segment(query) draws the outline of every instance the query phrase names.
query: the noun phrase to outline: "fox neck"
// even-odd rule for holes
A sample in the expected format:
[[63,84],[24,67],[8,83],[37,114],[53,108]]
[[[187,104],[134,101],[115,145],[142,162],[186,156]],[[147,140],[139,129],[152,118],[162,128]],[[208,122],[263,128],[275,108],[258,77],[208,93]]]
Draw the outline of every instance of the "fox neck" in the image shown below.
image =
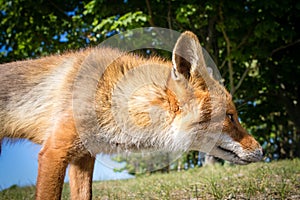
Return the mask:
[[[111,112],[115,123],[120,129],[119,135],[125,136],[120,141],[124,140],[129,140],[140,148],[155,147],[164,149],[172,143],[170,136],[171,129],[171,125],[175,117],[181,112],[179,103],[175,94],[167,88],[166,84],[169,74],[169,68],[164,69],[160,65],[154,71],[155,66],[149,67],[150,66],[141,67],[133,70],[121,79],[113,91],[112,98]],[[135,77],[138,77],[143,80],[139,80]],[[164,139],[160,139],[163,137],[167,137]]]
[[[178,100],[176,94],[168,88],[167,81],[170,76],[170,63],[166,63],[161,61],[157,62],[145,62],[134,59],[136,63],[127,63],[122,59],[114,64],[118,66],[109,66],[98,83],[97,93],[95,99],[98,127],[91,136],[85,139],[94,138],[87,142],[95,144],[95,154],[103,150],[96,146],[96,141],[120,148],[124,149],[135,150],[151,148],[164,149],[168,148],[172,145],[173,141],[171,133],[171,125],[177,115],[181,112]],[[121,74],[116,74],[115,70],[124,72]],[[131,64],[137,65],[131,68]]]

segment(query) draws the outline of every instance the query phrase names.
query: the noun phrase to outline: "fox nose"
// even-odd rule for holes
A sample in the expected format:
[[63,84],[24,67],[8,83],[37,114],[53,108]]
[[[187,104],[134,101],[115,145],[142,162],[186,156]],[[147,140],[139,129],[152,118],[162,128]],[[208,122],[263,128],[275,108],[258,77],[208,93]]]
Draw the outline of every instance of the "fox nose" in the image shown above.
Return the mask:
[[250,158],[251,156],[251,160],[255,162],[260,161],[263,159],[264,155],[264,151],[260,144],[258,142],[257,145],[255,149],[253,149]]
[[258,155],[258,159],[261,160],[263,159],[265,152],[264,154],[264,150],[260,145],[259,149],[256,150],[257,153],[256,154]]
[[265,153],[264,150],[260,144],[256,141],[256,146],[255,153],[260,159],[260,160],[264,157]]

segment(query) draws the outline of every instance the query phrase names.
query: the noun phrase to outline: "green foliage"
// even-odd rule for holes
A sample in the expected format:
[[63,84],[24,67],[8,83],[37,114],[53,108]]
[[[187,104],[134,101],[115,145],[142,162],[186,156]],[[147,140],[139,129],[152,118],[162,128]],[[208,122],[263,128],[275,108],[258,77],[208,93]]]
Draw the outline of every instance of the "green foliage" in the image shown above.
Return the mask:
[[300,157],[300,93],[299,88],[300,66],[300,37],[299,33],[300,9],[300,3],[292,0],[282,1],[273,0],[267,1],[250,0],[246,1],[239,1],[229,0],[225,2],[211,0],[200,2],[195,0],[185,1],[174,0],[170,1],[151,0],[143,1],[126,1],[90,0],[78,1],[74,0],[68,1],[22,0],[16,1],[0,0],[0,50],[0,63],[60,52],[70,49],[76,49],[92,45],[96,45],[106,38],[121,31],[144,26],[156,26],[170,28],[178,31],[191,30],[197,34],[202,44],[212,56],[218,66],[225,80],[225,84],[231,91],[239,109],[241,120],[252,134],[260,140],[267,152],[267,156],[271,159]]
[[136,27],[139,25],[144,25],[143,21],[144,22],[146,22],[147,18],[147,16],[140,11],[138,11],[133,13],[131,12],[127,13],[122,16],[118,17],[119,16],[112,16],[108,18],[101,20],[100,24],[99,22],[98,24],[98,20],[93,22],[93,26],[94,26],[93,30],[94,32],[98,32],[99,30],[103,30],[99,33],[104,34],[106,34],[112,31],[116,31],[118,32],[122,30],[131,29]]
[[97,44],[108,36],[107,34],[113,31],[117,32],[142,26],[146,23],[147,17],[143,12],[139,11],[134,12],[116,9],[116,5],[124,4],[121,0],[117,4],[110,7],[104,6],[109,4],[108,1],[74,1],[62,2],[57,0],[51,1],[40,0],[38,1],[26,1],[28,0],[12,1],[0,0],[0,10],[1,24],[0,45],[1,49],[6,51],[0,54],[0,63],[22,59],[30,57],[37,57],[53,53],[58,53],[70,49],[76,49],[84,47],[88,45],[93,45]]

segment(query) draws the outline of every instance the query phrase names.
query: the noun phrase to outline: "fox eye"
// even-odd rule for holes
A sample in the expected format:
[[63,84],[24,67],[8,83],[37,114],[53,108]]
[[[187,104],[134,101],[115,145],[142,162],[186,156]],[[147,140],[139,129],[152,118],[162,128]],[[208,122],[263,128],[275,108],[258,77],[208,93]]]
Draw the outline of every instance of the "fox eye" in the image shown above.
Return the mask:
[[230,120],[230,121],[234,123],[235,122],[234,119],[233,114],[227,114],[227,116]]

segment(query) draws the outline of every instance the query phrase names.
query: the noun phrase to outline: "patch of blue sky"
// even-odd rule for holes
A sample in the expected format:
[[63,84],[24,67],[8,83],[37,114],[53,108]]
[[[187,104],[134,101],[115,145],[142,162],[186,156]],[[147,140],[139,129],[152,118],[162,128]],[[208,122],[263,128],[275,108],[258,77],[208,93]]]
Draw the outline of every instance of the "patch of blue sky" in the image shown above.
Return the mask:
[[57,35],[53,36],[54,41],[55,40],[59,40],[59,42],[65,43],[63,42],[68,42],[68,38],[67,37],[68,34],[65,30],[65,32],[59,35]]
[[5,57],[6,56],[7,56],[9,52],[11,52],[13,49],[10,47],[5,46],[7,45],[3,45],[0,50],[0,53],[3,53]]
[[77,10],[78,12],[78,7],[75,7],[74,10],[70,11],[66,11],[65,14],[71,17],[76,15]]
[[[22,142],[17,142],[16,144],[12,144],[8,142],[4,142],[2,145],[2,152],[0,158],[0,164],[1,168],[0,173],[0,191],[15,185],[21,186],[34,185],[36,184],[36,179],[38,171],[38,153],[42,147],[26,140],[22,140]],[[106,180],[128,179],[135,177],[125,172],[115,172],[113,168],[122,168],[124,165],[124,163],[118,163],[112,160],[109,155],[102,154],[97,156],[93,176],[93,181]],[[69,182],[68,176],[65,177],[65,182]],[[66,176],[68,173],[66,171]]]

